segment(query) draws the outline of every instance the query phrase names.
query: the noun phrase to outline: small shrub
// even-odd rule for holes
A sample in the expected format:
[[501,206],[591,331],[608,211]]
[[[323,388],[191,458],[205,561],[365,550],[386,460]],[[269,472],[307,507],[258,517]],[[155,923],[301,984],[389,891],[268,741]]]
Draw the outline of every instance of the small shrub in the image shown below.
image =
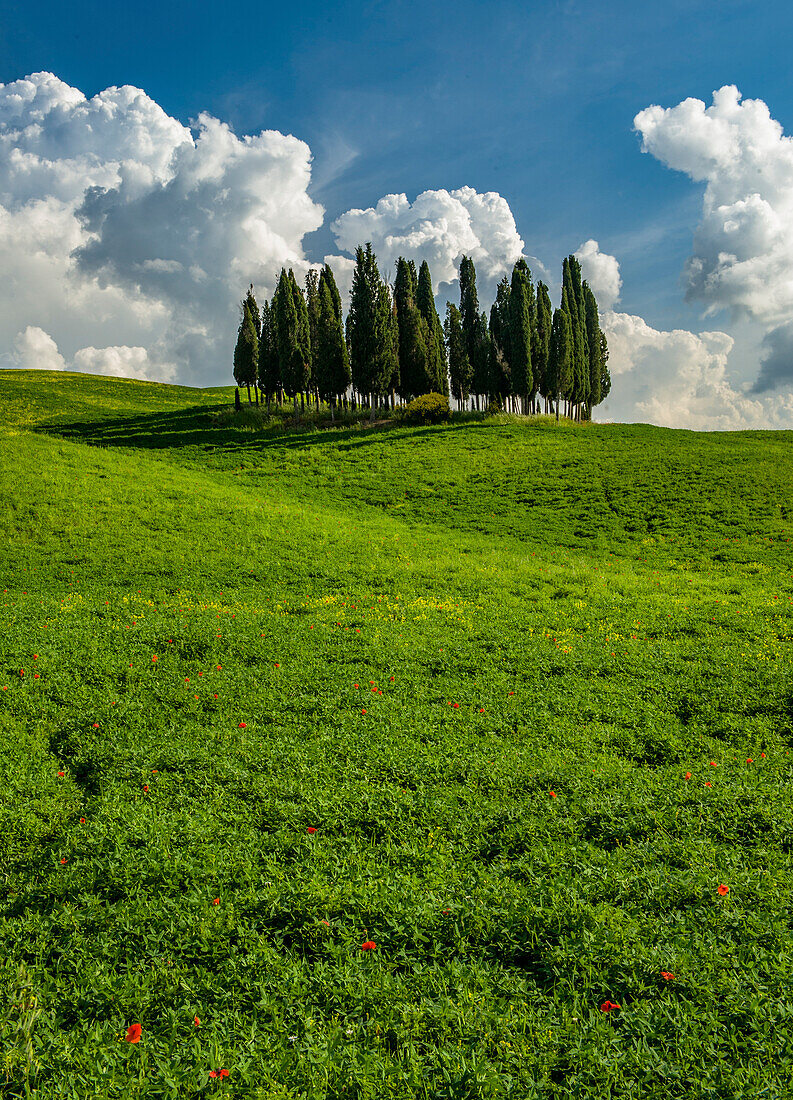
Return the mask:
[[450,419],[451,411],[447,397],[438,393],[429,393],[416,398],[405,407],[402,411],[401,419],[407,423],[418,423],[422,424],[437,423]]

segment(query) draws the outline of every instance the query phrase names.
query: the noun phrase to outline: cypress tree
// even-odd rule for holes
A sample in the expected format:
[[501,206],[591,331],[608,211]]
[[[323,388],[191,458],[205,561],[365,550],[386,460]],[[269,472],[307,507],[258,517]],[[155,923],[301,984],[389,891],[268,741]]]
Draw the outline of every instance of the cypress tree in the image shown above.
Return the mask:
[[510,338],[508,355],[511,367],[513,391],[520,400],[522,412],[526,412],[526,402],[534,390],[534,382],[532,366],[532,309],[534,294],[529,268],[524,259],[520,258],[514,265],[510,289],[508,314]]
[[510,370],[510,359],[511,333],[509,323],[510,286],[505,276],[498,284],[496,299],[491,308],[489,330],[489,377],[488,392],[499,398],[499,404],[503,407],[505,399],[513,392]]
[[425,259],[419,270],[416,297],[416,304],[427,326],[428,333],[427,342],[427,371],[430,391],[448,395],[449,390],[448,386],[447,367],[443,329],[436,309],[429,266]]
[[306,274],[305,285],[305,298],[309,332],[311,376],[311,385],[316,388],[317,326],[319,310],[319,297],[318,293],[319,273],[315,268],[310,268]]
[[445,339],[448,355],[450,381],[452,395],[461,403],[467,402],[469,396],[472,376],[471,368],[462,329],[460,312],[453,303],[447,302],[446,316],[444,326]]
[[234,354],[234,377],[238,386],[245,385],[247,389],[249,403],[251,403],[250,385],[256,385],[258,370],[258,340],[253,319],[246,299],[241,303],[242,317],[238,332],[238,336]]
[[599,325],[598,307],[594,295],[586,281],[583,281],[582,289],[585,311],[585,319],[589,357],[589,386],[587,418],[591,420],[591,409],[602,401],[601,385],[601,375],[602,371],[601,356],[601,331]]
[[326,265],[319,278],[317,297],[316,345],[315,354],[316,383],[320,397],[330,403],[331,419],[334,420],[334,406],[337,398],[345,392],[351,379],[349,358],[344,337],[338,291],[330,268]]
[[294,398],[299,393],[301,397],[301,409],[304,409],[304,394],[311,382],[311,355],[309,318],[305,299],[291,268],[288,275],[288,284],[294,303],[297,322],[295,340],[292,356],[290,358],[290,372],[287,377],[291,394]]
[[246,303],[250,311],[256,334],[258,340],[261,332],[261,319],[259,309],[253,291],[253,284],[251,283],[246,294]]
[[600,335],[600,359],[601,365],[600,384],[601,400],[605,400],[609,393],[611,388],[611,377],[607,366],[609,355],[607,342],[605,334],[601,330]]
[[292,291],[286,271],[282,268],[273,298],[272,307],[273,326],[278,363],[279,382],[282,390],[294,397],[292,360],[298,353],[298,317]]
[[351,367],[353,381],[359,392],[372,394],[371,419],[375,417],[375,398],[382,396],[398,371],[398,332],[395,312],[389,289],[380,277],[370,242],[364,248],[360,246],[356,249],[356,265],[353,276],[348,319]]
[[485,395],[488,391],[488,379],[489,339],[487,335],[487,320],[480,314],[476,284],[476,275],[473,260],[466,256],[462,256],[459,272],[461,324],[469,360],[472,370],[472,391],[476,396],[477,410],[479,406],[479,394]]
[[394,292],[397,320],[398,342],[398,354],[400,373],[400,395],[407,400],[430,391],[427,387],[428,373],[428,328],[416,304],[416,291],[415,264],[400,257],[398,261]]
[[554,312],[549,353],[548,381],[550,394],[554,398],[556,407],[556,419],[559,420],[559,401],[561,397],[567,397],[572,384],[573,358],[573,338],[569,312],[561,307]]
[[536,302],[536,338],[533,343],[532,349],[533,359],[533,373],[535,386],[545,400],[547,409],[547,403],[550,393],[547,382],[548,372],[548,361],[552,324],[552,307],[547,286],[542,282],[538,282]]
[[261,313],[261,328],[259,344],[259,354],[258,371],[259,387],[265,396],[268,408],[272,397],[277,391],[280,381],[280,373],[277,349],[275,341],[273,310],[265,298]]

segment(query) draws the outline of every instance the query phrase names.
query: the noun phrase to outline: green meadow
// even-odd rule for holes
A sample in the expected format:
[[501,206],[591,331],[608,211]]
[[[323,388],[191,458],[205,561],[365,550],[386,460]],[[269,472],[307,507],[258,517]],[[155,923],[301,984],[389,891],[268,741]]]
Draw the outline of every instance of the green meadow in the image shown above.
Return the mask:
[[0,1096],[16,1099],[253,1097],[268,1100],[784,1099],[793,1096],[793,816],[791,746],[793,739],[793,432],[694,433],[636,425],[598,425],[473,415],[432,427],[268,421],[246,408],[234,415],[232,388],[200,390],[64,373],[0,371]]

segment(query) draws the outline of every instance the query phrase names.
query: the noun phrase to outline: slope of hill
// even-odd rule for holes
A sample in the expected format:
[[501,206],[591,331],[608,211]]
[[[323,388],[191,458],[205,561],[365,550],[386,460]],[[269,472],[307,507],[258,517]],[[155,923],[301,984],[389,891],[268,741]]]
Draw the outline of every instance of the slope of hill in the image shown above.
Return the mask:
[[[473,421],[429,428],[252,430],[228,411],[233,389],[197,390],[78,375],[0,372],[3,572],[0,608],[0,865],[5,875],[0,932],[6,1096],[190,1097],[213,1086],[242,1097],[743,1097],[784,1096],[791,1070],[790,743],[793,734],[790,432],[697,434],[638,426]],[[141,1023],[140,1042],[123,1041],[132,1023]]]

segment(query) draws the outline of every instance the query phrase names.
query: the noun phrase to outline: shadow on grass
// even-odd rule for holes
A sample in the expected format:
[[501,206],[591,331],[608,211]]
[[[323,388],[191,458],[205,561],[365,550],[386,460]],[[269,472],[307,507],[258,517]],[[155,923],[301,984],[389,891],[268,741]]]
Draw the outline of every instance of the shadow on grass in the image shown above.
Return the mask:
[[383,434],[400,430],[400,438],[415,439],[442,431],[446,432],[472,428],[487,429],[501,426],[491,421],[466,419],[435,426],[411,426],[389,421],[376,421],[370,424],[365,414],[356,424],[319,426],[312,422],[274,421],[253,427],[240,416],[237,424],[226,403],[209,406],[205,405],[109,419],[45,423],[32,428],[35,432],[81,442],[92,446],[156,450],[194,448],[210,451],[232,448],[249,452],[263,451],[273,447],[299,449],[329,444],[345,450],[364,446]]

